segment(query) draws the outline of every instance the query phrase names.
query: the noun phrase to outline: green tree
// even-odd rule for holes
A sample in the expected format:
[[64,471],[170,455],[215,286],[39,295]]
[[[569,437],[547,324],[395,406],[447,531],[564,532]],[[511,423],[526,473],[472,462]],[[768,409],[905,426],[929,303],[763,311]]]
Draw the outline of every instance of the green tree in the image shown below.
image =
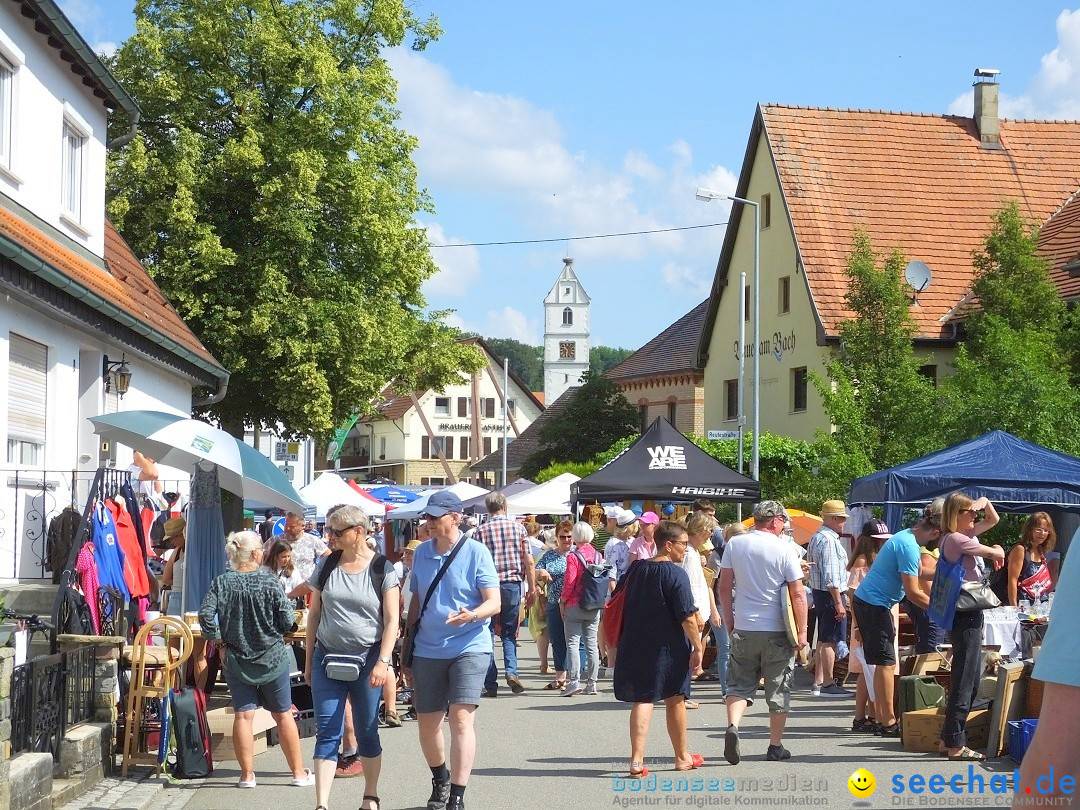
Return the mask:
[[522,379],[532,392],[544,391],[543,348],[531,346],[513,339],[505,338],[483,338],[497,358],[508,358],[510,369]]
[[1068,350],[1069,338],[1064,333],[1067,321],[1065,307],[1048,276],[1048,263],[1038,255],[1038,230],[1024,221],[1017,203],[1011,201],[994,216],[992,230],[974,257],[976,276],[972,286],[973,301],[963,325],[964,338],[957,351],[954,374],[943,383],[950,442],[960,441],[997,428],[1046,446],[1073,454],[1080,449],[1080,396],[1072,377],[1073,358]]
[[[424,231],[412,227],[416,212],[431,210],[410,157],[416,141],[397,126],[396,86],[382,53],[409,40],[418,50],[439,33],[435,19],[418,20],[403,0],[363,0],[350,4],[305,0],[282,4],[268,0],[137,0],[135,34],[119,49],[111,68],[144,111],[137,136],[109,158],[108,213],[178,311],[232,375],[228,396],[208,412],[235,434],[245,425],[283,425],[288,432],[324,436],[352,410],[365,407],[389,379],[410,390],[439,386],[484,362],[478,351],[458,344],[437,313],[425,315],[420,286],[435,270]],[[114,136],[126,131],[128,122],[113,120]]]
[[596,374],[604,374],[622,362],[633,353],[633,349],[613,348],[605,346],[595,346],[590,348],[590,371]]
[[856,235],[847,270],[849,288],[845,301],[855,317],[844,322],[840,329],[840,345],[827,363],[825,377],[812,372],[812,380],[823,399],[825,410],[836,430],[830,436],[820,438],[818,475],[826,489],[833,489],[833,497],[846,489],[851,479],[916,457],[938,445],[929,427],[935,396],[932,382],[919,371],[926,360],[915,357],[912,343],[918,331],[910,313],[910,299],[903,280],[904,255],[896,249],[879,266],[869,237],[862,231]]
[[619,388],[608,379],[589,371],[582,376],[582,383],[563,411],[546,422],[541,428],[538,439],[540,447],[523,465],[521,475],[528,478],[553,462],[586,462],[618,440],[638,432],[639,415],[637,409],[628,402]]

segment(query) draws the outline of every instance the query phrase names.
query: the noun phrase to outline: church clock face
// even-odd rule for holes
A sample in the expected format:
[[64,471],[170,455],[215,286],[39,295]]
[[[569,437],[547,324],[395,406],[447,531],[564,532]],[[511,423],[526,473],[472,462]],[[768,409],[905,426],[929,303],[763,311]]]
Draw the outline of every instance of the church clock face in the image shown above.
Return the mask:
[[574,341],[563,341],[559,343],[559,355],[560,359],[575,359],[576,355],[576,345]]

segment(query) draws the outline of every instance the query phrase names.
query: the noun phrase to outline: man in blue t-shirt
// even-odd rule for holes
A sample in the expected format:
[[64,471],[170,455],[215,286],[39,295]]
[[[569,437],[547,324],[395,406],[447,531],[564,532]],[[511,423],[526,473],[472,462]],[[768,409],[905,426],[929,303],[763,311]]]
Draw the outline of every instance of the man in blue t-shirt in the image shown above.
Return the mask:
[[875,718],[880,727],[877,733],[885,737],[900,737],[900,728],[893,710],[894,681],[893,668],[895,664],[894,643],[896,632],[893,622],[892,607],[905,597],[917,607],[926,608],[930,598],[919,586],[920,548],[941,536],[940,513],[927,506],[913,528],[896,533],[888,539],[876,556],[866,577],[855,592],[853,606],[858,628],[853,634],[853,643],[861,643],[867,664],[877,666],[874,675],[875,697]]

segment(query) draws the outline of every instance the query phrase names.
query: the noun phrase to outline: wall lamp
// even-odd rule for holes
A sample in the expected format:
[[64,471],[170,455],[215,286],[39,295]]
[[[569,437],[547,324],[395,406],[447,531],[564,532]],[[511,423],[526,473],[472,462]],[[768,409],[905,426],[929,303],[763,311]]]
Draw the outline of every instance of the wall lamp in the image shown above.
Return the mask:
[[121,361],[110,361],[107,355],[103,355],[102,376],[106,393],[110,393],[114,384],[116,391],[121,398],[129,391],[132,373],[126,362],[126,355],[122,355]]

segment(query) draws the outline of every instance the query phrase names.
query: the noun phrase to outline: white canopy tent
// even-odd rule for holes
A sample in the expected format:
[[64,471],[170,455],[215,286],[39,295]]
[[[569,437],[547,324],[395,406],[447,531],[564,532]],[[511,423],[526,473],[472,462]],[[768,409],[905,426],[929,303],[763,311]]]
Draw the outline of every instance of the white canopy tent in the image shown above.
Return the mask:
[[384,517],[386,512],[384,505],[357,492],[335,473],[326,472],[316,478],[314,482],[299,490],[299,494],[306,502],[315,506],[317,515],[316,519],[322,521],[325,517],[326,511],[336,505],[343,504],[359,507],[368,517]]
[[508,513],[517,515],[524,514],[549,514],[556,515],[571,514],[570,497],[570,485],[581,478],[571,473],[564,473],[554,478],[508,498]]
[[439,490],[432,490],[421,493],[421,497],[411,503],[397,508],[393,510],[390,517],[394,520],[406,520],[420,517],[423,514],[430,496],[438,491],[451,491],[463,501],[469,500],[477,496],[485,494],[489,491],[466,482],[459,482]]

